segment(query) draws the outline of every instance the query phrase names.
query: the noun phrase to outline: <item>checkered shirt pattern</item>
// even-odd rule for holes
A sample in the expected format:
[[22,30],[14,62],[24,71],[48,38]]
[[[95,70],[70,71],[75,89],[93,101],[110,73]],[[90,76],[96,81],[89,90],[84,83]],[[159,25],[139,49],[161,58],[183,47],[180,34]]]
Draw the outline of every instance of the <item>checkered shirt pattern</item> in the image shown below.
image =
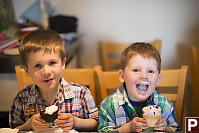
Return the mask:
[[[59,107],[59,111],[62,113],[70,113],[77,117],[87,119],[85,118],[90,118],[97,119],[96,114],[95,116],[96,111],[98,111],[95,105],[95,103],[89,89],[82,85],[77,84],[73,83],[69,83],[62,78],[60,80],[60,88],[58,93],[53,103],[53,105],[55,105]],[[42,97],[39,91],[39,90],[38,86],[34,85],[32,85],[27,87],[17,94],[12,104],[9,116],[9,120],[10,126],[11,128],[15,128],[18,126],[22,125],[35,114],[41,112],[39,111],[43,109],[48,106],[49,106]],[[36,111],[32,113],[30,107],[35,109]],[[27,109],[29,109],[29,111],[27,114]]]
[[[101,132],[106,132],[116,130],[124,124],[127,123],[136,117],[141,117],[135,112],[137,111],[135,107],[132,105],[131,104],[127,96],[127,94],[126,90],[124,86],[126,85],[122,84],[121,84],[117,90],[117,91],[110,95],[105,99],[103,101],[100,105],[99,114],[99,125],[98,130]],[[147,99],[150,100],[146,102],[149,103],[146,105],[159,105],[161,109],[161,114],[162,112],[161,118],[163,118],[166,120],[168,127],[172,129],[173,130],[177,130],[175,129],[179,128],[177,121],[175,117],[175,113],[174,108],[172,103],[163,96],[158,93],[154,90],[153,94],[152,94],[151,98]]]

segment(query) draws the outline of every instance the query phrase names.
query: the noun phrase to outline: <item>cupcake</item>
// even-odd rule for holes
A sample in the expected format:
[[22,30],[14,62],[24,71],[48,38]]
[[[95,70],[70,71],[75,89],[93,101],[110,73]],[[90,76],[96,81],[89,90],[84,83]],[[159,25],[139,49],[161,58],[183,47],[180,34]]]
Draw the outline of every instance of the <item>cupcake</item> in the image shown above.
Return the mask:
[[149,128],[150,127],[154,127],[157,121],[160,119],[161,115],[161,108],[157,105],[151,105],[146,107],[145,107],[142,109],[143,113],[143,118],[145,118],[147,122]]
[[41,110],[40,114],[42,119],[46,120],[45,121],[50,123],[54,122],[55,118],[56,120],[58,116],[58,106],[52,105],[51,106],[44,108],[46,109]]

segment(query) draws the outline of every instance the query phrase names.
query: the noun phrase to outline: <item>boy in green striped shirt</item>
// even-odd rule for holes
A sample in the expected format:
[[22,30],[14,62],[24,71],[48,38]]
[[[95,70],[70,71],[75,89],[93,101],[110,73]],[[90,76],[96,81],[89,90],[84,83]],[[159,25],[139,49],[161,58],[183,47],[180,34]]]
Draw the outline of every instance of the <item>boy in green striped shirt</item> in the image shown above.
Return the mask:
[[159,105],[161,109],[161,113],[162,113],[161,117],[155,125],[154,130],[163,131],[175,131],[179,127],[176,120],[174,108],[172,103],[163,96],[156,92],[155,89],[161,78],[160,72],[161,66],[161,60],[160,56],[158,52],[151,44],[140,42],[131,45],[123,51],[121,58],[121,68],[119,71],[119,78],[122,83],[118,88],[116,92],[107,97],[100,105],[99,114],[99,125],[98,130],[101,132],[117,131],[122,132],[139,132],[143,131],[149,127],[146,121],[142,116],[142,108],[149,105]]

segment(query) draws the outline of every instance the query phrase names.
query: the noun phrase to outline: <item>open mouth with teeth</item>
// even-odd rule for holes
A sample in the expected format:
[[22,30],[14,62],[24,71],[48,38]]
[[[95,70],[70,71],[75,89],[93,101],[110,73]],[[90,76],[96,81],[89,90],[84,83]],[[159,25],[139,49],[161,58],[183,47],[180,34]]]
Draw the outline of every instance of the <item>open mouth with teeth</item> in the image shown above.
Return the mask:
[[53,79],[54,78],[50,78],[45,80],[42,82],[49,83],[53,80]]
[[149,85],[144,83],[145,84],[141,83],[137,83],[139,84],[136,84],[136,86],[138,94],[143,96],[144,95],[145,95],[149,87]]

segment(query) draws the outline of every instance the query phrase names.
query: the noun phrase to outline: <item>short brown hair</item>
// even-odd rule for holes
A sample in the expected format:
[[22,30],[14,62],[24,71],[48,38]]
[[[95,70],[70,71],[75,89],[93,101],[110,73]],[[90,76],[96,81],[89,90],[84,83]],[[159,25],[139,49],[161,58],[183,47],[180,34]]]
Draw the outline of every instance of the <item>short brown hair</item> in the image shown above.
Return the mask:
[[128,63],[128,62],[131,58],[132,57],[139,54],[140,55],[146,57],[150,57],[154,58],[157,62],[158,67],[157,65],[157,67],[160,74],[161,66],[161,60],[160,55],[156,48],[151,45],[151,44],[143,42],[137,42],[132,44],[123,51],[122,54],[120,61],[121,69],[124,70]]
[[19,46],[19,50],[21,58],[22,64],[26,66],[27,66],[27,58],[29,53],[32,52],[36,52],[43,49],[46,52],[51,52],[53,50],[54,52],[56,48],[57,49],[60,51],[60,55],[62,62],[65,58],[65,54],[66,55],[64,46],[64,42],[58,33],[54,31],[50,30],[35,30],[37,31],[33,31],[28,34],[20,41]]

